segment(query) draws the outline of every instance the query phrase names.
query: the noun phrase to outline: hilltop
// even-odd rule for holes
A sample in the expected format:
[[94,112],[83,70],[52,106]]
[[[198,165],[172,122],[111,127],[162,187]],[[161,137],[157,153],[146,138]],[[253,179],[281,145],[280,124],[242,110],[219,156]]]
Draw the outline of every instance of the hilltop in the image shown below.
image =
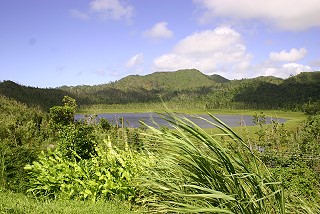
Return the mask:
[[148,90],[168,90],[172,91],[189,90],[193,90],[202,87],[207,87],[211,86],[216,83],[228,82],[229,80],[225,79],[225,78],[218,75],[209,76],[202,73],[198,70],[194,69],[187,69],[183,70],[179,70],[174,72],[157,72],[143,76],[135,75],[131,75],[113,83],[111,86],[120,89],[137,89],[142,88]]

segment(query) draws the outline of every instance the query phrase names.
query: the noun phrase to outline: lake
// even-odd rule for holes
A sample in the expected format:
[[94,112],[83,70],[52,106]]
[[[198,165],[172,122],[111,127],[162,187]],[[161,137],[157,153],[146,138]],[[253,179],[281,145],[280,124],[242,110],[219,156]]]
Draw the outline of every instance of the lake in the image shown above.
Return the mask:
[[[131,127],[136,128],[140,126],[140,120],[151,126],[156,126],[154,122],[161,126],[169,126],[168,122],[163,119],[162,116],[155,113],[104,113],[102,114],[97,114],[97,118],[104,118],[108,120],[111,124],[116,125],[116,124],[120,125],[123,117],[124,125],[126,127]],[[247,126],[251,126],[255,125],[253,122],[253,116],[243,115],[226,115],[220,114],[222,115],[216,114],[218,115],[214,115],[229,126],[232,127],[239,126],[242,124]],[[194,118],[190,115],[182,114],[194,122],[199,126],[203,128],[212,128],[214,126],[200,119]],[[85,116],[82,114],[75,115],[75,120],[82,120]],[[197,115],[210,120],[210,121],[214,121],[208,115],[204,114],[197,114]],[[281,118],[276,120],[281,123],[287,120]],[[270,123],[272,119],[274,120],[275,118],[267,118],[267,123]]]

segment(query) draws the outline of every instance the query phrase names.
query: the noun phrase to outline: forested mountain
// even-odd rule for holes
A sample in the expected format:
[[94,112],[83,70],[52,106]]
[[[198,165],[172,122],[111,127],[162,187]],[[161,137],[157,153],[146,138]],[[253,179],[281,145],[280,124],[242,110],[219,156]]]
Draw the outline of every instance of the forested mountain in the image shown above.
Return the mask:
[[206,75],[195,69],[187,69],[174,72],[157,72],[143,76],[135,75],[131,75],[117,81],[106,84],[91,86],[82,85],[69,87],[65,86],[59,88],[49,89],[45,89],[22,86],[10,81],[5,81],[0,83],[0,94],[7,96],[29,105],[29,106],[38,105],[45,109],[55,105],[59,105],[63,96],[67,95],[76,99],[80,105],[105,104],[151,103],[164,101],[177,104],[192,106],[196,103],[196,107],[201,106],[206,109],[223,108],[257,108],[270,109],[283,108],[288,109],[301,108],[302,104],[313,102],[320,100],[320,72],[307,72],[298,74],[287,79],[278,78],[271,76],[237,80],[229,80],[218,75]]

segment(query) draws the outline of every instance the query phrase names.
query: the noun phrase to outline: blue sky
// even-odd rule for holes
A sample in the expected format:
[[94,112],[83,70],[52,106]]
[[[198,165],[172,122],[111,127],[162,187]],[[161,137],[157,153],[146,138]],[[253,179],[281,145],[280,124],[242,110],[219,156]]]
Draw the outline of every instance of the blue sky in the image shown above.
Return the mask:
[[27,0],[0,0],[0,81],[11,80],[27,86],[46,87],[56,87],[64,85],[91,85],[107,83],[132,74],[144,75],[157,71],[171,71],[188,68],[196,68],[206,74],[219,74],[229,79],[250,78],[263,75],[271,75],[284,78],[305,71],[320,71],[320,0],[314,0],[120,0]]

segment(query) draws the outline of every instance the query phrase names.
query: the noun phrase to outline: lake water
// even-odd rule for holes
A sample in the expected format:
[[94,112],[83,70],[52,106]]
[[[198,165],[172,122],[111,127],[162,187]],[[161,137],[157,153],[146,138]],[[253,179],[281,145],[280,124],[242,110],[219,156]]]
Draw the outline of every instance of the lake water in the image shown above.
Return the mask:
[[[161,126],[169,126],[168,122],[163,119],[162,116],[155,113],[109,113],[105,114],[98,114],[96,118],[104,118],[108,120],[111,124],[116,125],[116,124],[120,125],[123,117],[124,125],[126,127],[131,127],[136,128],[140,126],[140,120],[151,126],[157,126],[153,123],[155,123]],[[254,126],[253,120],[253,116],[243,115],[218,115],[214,115],[229,126],[232,127],[243,125],[250,126]],[[213,128],[214,126],[200,119],[195,118],[189,115],[182,115],[185,116],[194,122],[199,126],[203,128]],[[208,115],[202,114],[198,114],[198,116],[205,118],[211,121],[214,121]],[[77,114],[75,117],[75,120],[82,120],[85,116],[81,114]],[[276,120],[281,123],[285,122],[287,120],[281,118]],[[270,123],[272,119],[274,120],[275,118],[267,118],[267,123]]]

